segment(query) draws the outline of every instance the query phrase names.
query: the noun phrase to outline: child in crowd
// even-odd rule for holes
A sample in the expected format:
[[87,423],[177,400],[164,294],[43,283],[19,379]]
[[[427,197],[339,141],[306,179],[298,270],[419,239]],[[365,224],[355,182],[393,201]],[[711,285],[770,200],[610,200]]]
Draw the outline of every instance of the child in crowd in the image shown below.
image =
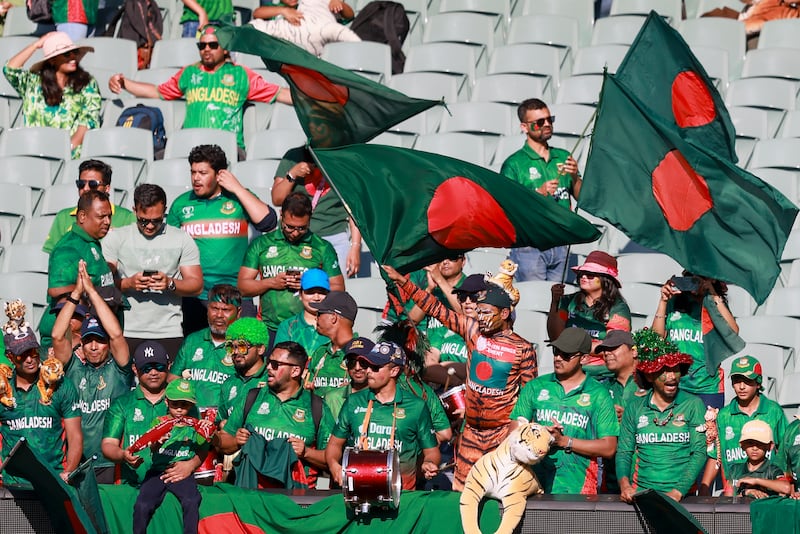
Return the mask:
[[734,464],[731,469],[729,483],[725,485],[724,495],[729,496],[736,494],[758,499],[776,495],[787,496],[791,491],[791,485],[783,470],[770,462],[766,457],[767,452],[773,448],[773,435],[771,427],[766,422],[759,420],[751,420],[744,425],[741,432],[740,445],[747,457],[747,461],[743,464]]
[[[209,443],[190,425],[176,424],[169,433],[152,445],[152,467],[146,474],[134,507],[134,534],[146,534],[147,526],[157,507],[162,503],[167,491],[173,493],[179,500],[183,510],[184,534],[194,534],[198,532],[200,496],[193,473],[203,460],[209,449]],[[193,383],[187,380],[180,379],[169,382],[165,394],[168,411],[168,415],[156,419],[154,426],[171,419],[188,416],[191,412],[195,412],[196,397]],[[178,466],[178,463],[196,459],[196,463]],[[213,425],[210,421],[201,421],[201,424]]]

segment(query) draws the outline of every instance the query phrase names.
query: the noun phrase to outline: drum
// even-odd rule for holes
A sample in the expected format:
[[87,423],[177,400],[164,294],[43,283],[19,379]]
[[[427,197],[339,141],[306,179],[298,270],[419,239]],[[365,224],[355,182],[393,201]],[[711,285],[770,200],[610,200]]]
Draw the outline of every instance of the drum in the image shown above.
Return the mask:
[[396,509],[399,505],[402,483],[399,466],[399,456],[396,450],[383,451],[365,450],[359,450],[349,446],[344,450],[342,465],[342,483],[344,499],[347,504],[356,508],[356,512],[368,513],[370,506],[378,506]]
[[[461,385],[449,389],[439,396],[447,415],[451,422],[455,422],[464,417],[464,411],[466,407],[466,385]],[[456,414],[455,411],[460,411],[460,414]]]
[[[194,476],[197,480],[211,483],[213,479],[215,481],[221,480],[221,471],[216,468],[218,461],[218,456],[216,450],[211,448],[208,452],[204,461],[195,471]],[[213,422],[216,418],[218,409],[214,406],[209,408],[200,408],[201,419],[206,419]]]

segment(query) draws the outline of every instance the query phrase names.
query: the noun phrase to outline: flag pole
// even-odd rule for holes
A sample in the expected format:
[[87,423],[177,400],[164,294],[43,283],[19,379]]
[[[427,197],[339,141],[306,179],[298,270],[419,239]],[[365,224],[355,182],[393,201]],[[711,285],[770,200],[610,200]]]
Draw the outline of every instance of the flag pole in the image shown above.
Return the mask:
[[[574,153],[583,141],[586,134],[590,126],[594,121],[597,115],[597,108],[595,107],[594,111],[578,138],[576,144],[570,152],[570,157]],[[565,283],[567,272],[569,265],[569,261],[571,246],[571,244],[567,246],[566,257],[561,277],[561,284]],[[573,212],[577,213],[578,208],[577,197],[576,202]]]

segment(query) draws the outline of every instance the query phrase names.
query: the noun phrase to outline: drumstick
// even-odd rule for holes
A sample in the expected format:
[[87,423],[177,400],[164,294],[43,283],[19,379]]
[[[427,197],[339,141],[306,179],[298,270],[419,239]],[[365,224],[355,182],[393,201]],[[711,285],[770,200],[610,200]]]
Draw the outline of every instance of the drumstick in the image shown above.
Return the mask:
[[448,389],[450,381],[452,376],[454,376],[456,372],[454,367],[448,367],[446,380],[444,386],[445,393]]
[[444,463],[439,466],[439,470],[440,472],[445,471],[451,469],[455,467],[456,463],[457,462],[453,461],[449,463]]

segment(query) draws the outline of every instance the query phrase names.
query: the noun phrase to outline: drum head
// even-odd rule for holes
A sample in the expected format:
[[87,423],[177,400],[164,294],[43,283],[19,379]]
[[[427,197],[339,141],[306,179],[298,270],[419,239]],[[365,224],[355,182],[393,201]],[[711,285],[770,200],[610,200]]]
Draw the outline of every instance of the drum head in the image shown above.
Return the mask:
[[389,494],[392,499],[393,508],[398,509],[399,505],[402,487],[402,480],[400,472],[399,459],[399,455],[396,450],[390,450],[389,453],[388,464],[391,468],[391,475],[389,478]]

